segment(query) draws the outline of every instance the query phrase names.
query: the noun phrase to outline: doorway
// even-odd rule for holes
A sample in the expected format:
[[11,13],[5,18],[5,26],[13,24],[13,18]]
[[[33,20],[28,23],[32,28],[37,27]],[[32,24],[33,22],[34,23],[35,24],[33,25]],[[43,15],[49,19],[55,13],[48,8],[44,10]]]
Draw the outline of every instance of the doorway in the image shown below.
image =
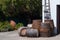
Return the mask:
[[57,25],[58,33],[60,33],[60,5],[57,5]]

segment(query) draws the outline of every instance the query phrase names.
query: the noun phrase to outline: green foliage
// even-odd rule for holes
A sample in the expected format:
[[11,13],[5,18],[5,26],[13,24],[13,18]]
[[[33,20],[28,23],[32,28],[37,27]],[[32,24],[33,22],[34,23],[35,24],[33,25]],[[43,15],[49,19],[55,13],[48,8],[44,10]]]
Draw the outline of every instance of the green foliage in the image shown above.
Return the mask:
[[21,27],[24,25],[22,23],[18,23],[16,26],[17,30],[20,26]]
[[[16,25],[16,28],[19,28],[20,26],[23,26],[23,25],[25,23],[25,24],[29,22],[31,23],[31,22],[33,19],[41,19],[42,16],[42,2],[41,2],[42,0],[0,0],[0,21],[2,21],[2,22],[0,23],[0,30],[3,30],[6,29],[6,30],[11,29],[12,30],[11,26],[9,25],[9,22],[3,22],[3,21],[6,21],[6,20],[9,21],[10,20],[13,19],[13,20],[16,20],[16,23],[17,21],[21,22],[21,23],[19,23]],[[17,19],[19,19],[17,20]],[[22,23],[23,23],[23,24]],[[7,28],[7,29],[6,28]]]
[[[0,22],[0,32],[12,31],[14,30],[10,25],[8,21],[3,21],[5,22]],[[16,29],[18,29],[18,28],[23,26],[23,24],[22,23],[18,23],[16,26]]]
[[8,21],[4,21],[6,22],[0,22],[0,29],[1,33],[3,31],[12,31],[13,30]]
[[41,16],[42,12],[42,8],[41,10],[42,6],[42,2],[41,1],[43,0],[8,0],[10,1],[5,1],[5,6],[6,6],[4,10],[5,11],[5,15],[12,17],[18,16],[19,15],[23,15],[21,14],[26,15],[27,15],[28,12],[28,16],[31,17],[35,17],[36,15],[37,18]]

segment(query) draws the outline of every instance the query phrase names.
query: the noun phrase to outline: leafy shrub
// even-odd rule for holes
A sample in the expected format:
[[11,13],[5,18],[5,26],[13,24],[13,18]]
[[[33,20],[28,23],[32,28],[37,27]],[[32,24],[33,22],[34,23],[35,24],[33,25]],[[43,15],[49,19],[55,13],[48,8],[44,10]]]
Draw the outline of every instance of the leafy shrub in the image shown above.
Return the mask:
[[18,23],[16,26],[17,30],[18,28],[23,26],[23,23]]
[[6,31],[12,31],[13,30],[8,21],[4,21],[6,22],[0,22],[0,30],[1,32]]
[[[0,22],[0,32],[12,31],[14,30],[11,26],[8,21],[3,21],[5,22]],[[22,23],[18,23],[17,25],[16,23],[16,29],[17,29],[22,26],[24,25]]]

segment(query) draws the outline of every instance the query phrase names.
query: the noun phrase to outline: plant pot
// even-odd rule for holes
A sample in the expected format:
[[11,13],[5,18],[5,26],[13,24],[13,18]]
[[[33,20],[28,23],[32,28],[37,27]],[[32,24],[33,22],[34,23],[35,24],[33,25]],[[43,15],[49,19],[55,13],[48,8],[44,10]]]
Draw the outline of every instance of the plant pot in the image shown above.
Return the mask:
[[17,28],[16,27],[16,22],[12,20],[10,20],[10,24],[13,29]]

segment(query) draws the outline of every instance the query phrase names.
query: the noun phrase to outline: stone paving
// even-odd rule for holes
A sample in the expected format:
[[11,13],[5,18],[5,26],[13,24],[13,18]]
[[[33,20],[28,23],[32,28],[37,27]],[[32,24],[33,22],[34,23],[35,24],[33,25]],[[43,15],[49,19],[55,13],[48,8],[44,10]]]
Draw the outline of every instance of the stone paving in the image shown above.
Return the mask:
[[11,31],[9,32],[0,32],[0,40],[60,40],[60,35],[59,35],[52,37],[40,37],[36,38],[26,37],[19,37],[19,36],[17,31]]

